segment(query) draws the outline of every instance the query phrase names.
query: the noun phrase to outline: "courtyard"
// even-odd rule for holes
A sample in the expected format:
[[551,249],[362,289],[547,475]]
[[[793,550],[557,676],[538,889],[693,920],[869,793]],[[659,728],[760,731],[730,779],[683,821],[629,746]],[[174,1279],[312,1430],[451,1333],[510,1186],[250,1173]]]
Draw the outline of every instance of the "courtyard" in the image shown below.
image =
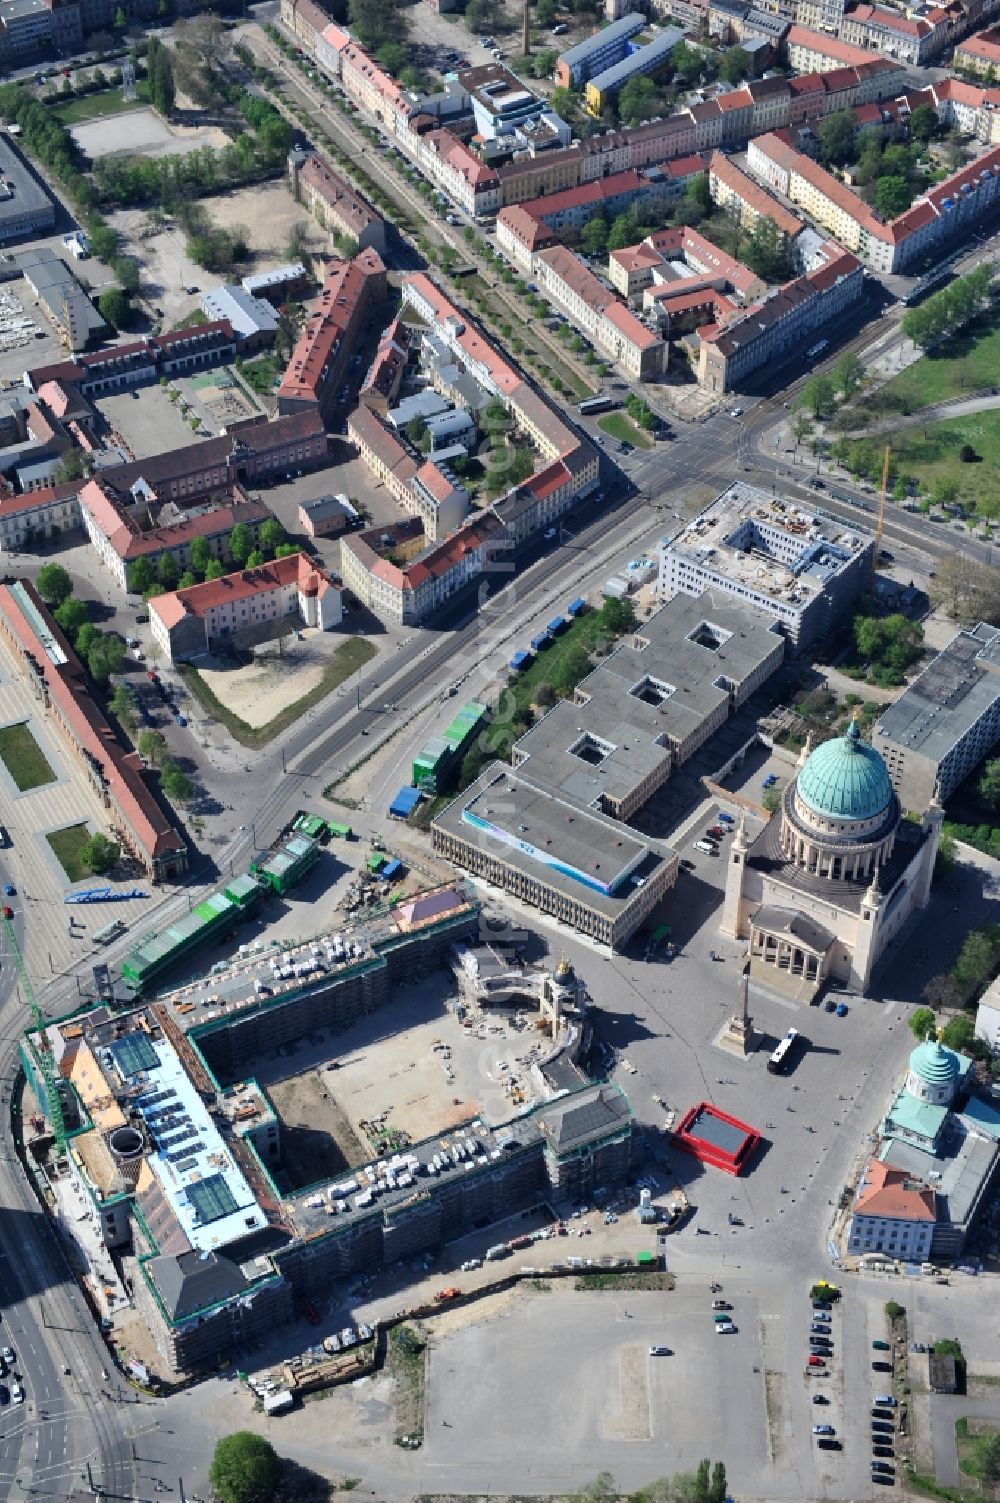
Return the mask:
[[422,1141],[479,1117],[492,1124],[509,1119],[518,1108],[516,1093],[530,1100],[526,1060],[537,1036],[530,1026],[534,1005],[472,1014],[468,1029],[455,1016],[457,993],[449,972],[441,970],[413,985],[399,988],[384,1007],[344,1031],[320,1031],[266,1056],[256,1067],[256,1078],[267,1089],[282,1122],[283,1139],[290,1126],[293,1163],[288,1166],[289,1183],[301,1184],[302,1149],[307,1140],[311,1162],[305,1184],[408,1144]]

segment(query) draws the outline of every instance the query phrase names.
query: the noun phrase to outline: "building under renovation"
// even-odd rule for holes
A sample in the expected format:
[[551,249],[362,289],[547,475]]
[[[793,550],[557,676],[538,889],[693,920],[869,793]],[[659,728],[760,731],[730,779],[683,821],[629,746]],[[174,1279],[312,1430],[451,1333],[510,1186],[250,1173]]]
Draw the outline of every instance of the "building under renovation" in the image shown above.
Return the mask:
[[409,1259],[546,1196],[589,1198],[596,1186],[614,1187],[628,1175],[633,1153],[633,1119],[626,1097],[615,1085],[590,1083],[577,1062],[588,1041],[585,991],[566,963],[535,986],[546,1043],[536,1070],[546,1097],[504,1123],[488,1124],[480,1116],[293,1193],[281,1193],[275,1181],[282,1162],[281,1123],[266,1093],[249,1073],[256,1056],[325,1026],[341,1027],[391,1001],[392,985],[477,953],[466,947],[478,929],[480,907],[453,886],[411,897],[368,928],[325,936],[276,955],[273,949],[242,957],[226,970],[122,1014],[101,1006],[25,1037],[20,1053],[37,1099],[44,1102],[40,1049],[47,1046],[60,1086],[70,1165],[110,1249],[135,1255],[134,1295],[167,1369],[194,1372],[216,1365],[221,1355],[282,1325],[303,1301],[328,1295],[330,1280]]

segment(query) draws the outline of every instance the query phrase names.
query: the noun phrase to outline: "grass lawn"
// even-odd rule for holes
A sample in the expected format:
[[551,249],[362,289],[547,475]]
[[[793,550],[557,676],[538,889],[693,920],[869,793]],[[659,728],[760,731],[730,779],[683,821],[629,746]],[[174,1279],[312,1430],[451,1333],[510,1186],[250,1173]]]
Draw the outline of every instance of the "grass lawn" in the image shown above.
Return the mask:
[[912,412],[950,398],[970,395],[979,390],[997,385],[1000,378],[1000,309],[994,308],[975,319],[886,384],[883,391],[906,403]]
[[266,395],[272,391],[284,368],[284,364],[272,351],[260,355],[249,361],[241,364],[238,368],[240,374],[253,391],[261,395]]
[[[922,490],[929,490],[936,477],[947,477],[958,484],[958,501],[968,507],[974,507],[981,517],[1000,518],[1000,411],[993,410],[946,420],[927,425],[901,428],[884,436],[892,443],[894,464],[898,470],[914,476]],[[959,451],[963,444],[971,444],[981,462],[963,463],[959,458]]]
[[367,662],[376,655],[378,649],[369,639],[352,637],[345,640],[332,654],[324,670],[321,680],[306,694],[284,707],[277,717],[264,726],[252,727],[222,704],[197,671],[189,665],[182,665],[179,670],[187,687],[207,711],[223,724],[238,743],[251,749],[266,745],[308,710],[317,704]]
[[638,448],[647,449],[653,447],[653,441],[633,420],[625,411],[616,411],[598,419],[598,426],[606,433],[620,442],[627,442]]
[[26,722],[0,727],[0,757],[19,791],[23,792],[55,781],[56,777]]
[[82,861],[81,852],[91,838],[86,825],[81,823],[57,831],[47,835],[46,839],[63,868],[70,882],[76,882],[90,875],[89,869]]
[[986,1420],[962,1417],[955,1422],[956,1444],[960,1470],[964,1477],[975,1479],[980,1484],[976,1489],[976,1496],[989,1499],[998,1497],[998,1488],[982,1481],[978,1441],[983,1437],[997,1433],[997,1427]]
[[120,87],[90,94],[79,98],[69,98],[53,105],[45,104],[59,122],[68,127],[96,118],[104,117],[132,110],[150,104],[148,85],[146,79],[137,79],[135,87],[136,98],[128,103],[122,99],[122,91]]

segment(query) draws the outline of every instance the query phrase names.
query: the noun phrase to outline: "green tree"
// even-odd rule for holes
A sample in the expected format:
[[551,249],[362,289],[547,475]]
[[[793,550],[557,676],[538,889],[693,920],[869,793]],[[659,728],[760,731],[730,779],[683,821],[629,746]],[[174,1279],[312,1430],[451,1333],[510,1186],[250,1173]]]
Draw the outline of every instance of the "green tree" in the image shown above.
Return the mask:
[[922,1007],[916,1009],[908,1019],[908,1026],[918,1040],[923,1041],[936,1031],[937,1022],[935,1014],[930,1008]]
[[938,128],[938,119],[934,108],[929,104],[920,104],[910,113],[910,128],[913,138],[925,145],[936,135]]
[[75,641],[77,634],[81,628],[88,620],[88,607],[86,603],[71,596],[63,600],[53,613],[57,623],[71,641]]
[[130,303],[127,295],[120,287],[112,287],[104,290],[98,297],[98,309],[104,321],[116,330],[120,330],[126,326],[130,313]]
[[845,110],[831,113],[819,121],[815,127],[819,143],[819,153],[821,161],[828,166],[843,166],[855,159],[857,138],[853,111]]
[[116,686],[110,701],[110,708],[123,726],[130,730],[134,729],[137,709],[135,692],[127,682],[121,681]]
[[829,414],[834,406],[834,387],[831,378],[824,374],[816,374],[809,379],[803,388],[802,397],[805,405],[815,418],[820,418]]
[[733,46],[728,49],[723,56],[719,66],[719,77],[728,84],[736,85],[752,74],[753,66],[749,55],[741,46]]
[[127,579],[129,592],[144,596],[147,590],[153,585],[155,577],[149,559],[145,557],[140,557],[129,567]]
[[184,771],[175,765],[165,767],[161,777],[161,786],[164,792],[171,801],[177,803],[185,803],[189,801],[193,792],[193,786],[190,779]]
[[380,49],[392,44],[406,45],[409,29],[409,18],[400,5],[392,0],[348,0],[348,17],[352,31],[364,49],[378,54]]
[[70,575],[64,567],[57,563],[50,563],[42,566],[38,571],[35,581],[36,590],[46,604],[52,607],[59,607],[72,593],[73,587]]
[[247,558],[245,568],[252,569],[262,566],[266,561],[264,553],[258,549],[254,549]]
[[83,478],[89,474],[91,463],[89,456],[83,451],[76,448],[67,450],[60,458],[52,474],[53,484],[64,484]]
[[1000,810],[1000,758],[994,758],[985,762],[977,784],[978,795],[983,804],[992,811]]
[[176,588],[180,590],[188,589],[194,586],[198,583],[198,579],[193,570],[189,569],[183,572],[178,580]]
[[864,366],[857,354],[850,351],[843,354],[833,368],[832,377],[838,391],[846,398],[850,397],[860,386],[864,376]]
[[151,729],[145,729],[139,733],[137,746],[140,754],[150,765],[156,765],[163,755],[166,748],[166,740],[161,732]]
[[168,552],[161,553],[157,562],[157,581],[166,590],[171,590],[176,587],[179,575],[178,566],[172,554]]
[[658,96],[656,85],[649,77],[637,76],[628,80],[620,92],[618,99],[619,118],[626,123],[635,124],[648,119],[654,114]]
[[536,0],[534,8],[534,18],[538,26],[546,28],[550,27],[555,20],[557,11],[556,0]]
[[956,979],[951,973],[939,973],[929,979],[922,989],[922,996],[929,1006],[937,1011],[961,1006],[963,1001],[963,992]]
[[127,16],[125,11],[120,5],[116,10],[114,16],[113,25],[116,30],[124,30],[127,25]]
[[97,627],[87,621],[78,629],[73,638],[74,649],[81,661],[86,662],[91,648],[101,635]]
[[770,218],[761,214],[754,225],[744,253],[745,262],[765,281],[781,281],[789,279],[794,268],[787,239]]
[[710,1461],[707,1457],[700,1461],[696,1470],[696,1497],[697,1503],[710,1503]]
[[608,236],[608,249],[612,251],[622,249],[634,243],[636,239],[636,226],[632,215],[626,212],[618,215],[613,221]]
[[205,581],[214,580],[223,577],[225,570],[221,562],[217,559],[212,558],[206,567],[204,575]]
[[220,1503],[271,1503],[277,1494],[281,1477],[281,1464],[273,1446],[263,1438],[249,1431],[239,1431],[221,1439],[216,1445],[208,1476]]
[[424,419],[418,416],[414,416],[405,425],[404,432],[409,442],[415,447],[419,447],[426,430],[426,423]]
[[584,254],[594,256],[603,254],[607,250],[608,242],[608,224],[603,215],[595,215],[586,222],[581,233],[580,247]]
[[781,806],[781,792],[776,786],[763,791],[761,802],[763,808],[769,813],[776,813]]
[[609,597],[603,601],[600,612],[601,624],[607,631],[617,636],[634,629],[636,622],[635,610],[631,601],[627,599],[620,600]]
[[286,543],[278,546],[275,552],[275,558],[279,559],[290,556],[301,551],[297,544],[291,543]]
[[873,208],[887,221],[891,221],[903,213],[910,205],[913,195],[909,184],[905,177],[890,174],[879,178],[875,184],[872,199]]
[[84,865],[94,874],[106,875],[115,867],[120,855],[120,846],[100,833],[95,833],[82,847],[81,858]]
[[230,553],[235,561],[240,567],[244,566],[247,559],[255,546],[253,533],[248,525],[244,523],[237,523],[233,528],[229,536],[228,544]]
[[286,533],[280,522],[273,517],[267,519],[261,524],[258,541],[260,549],[267,553],[271,553],[287,540]]
[[197,573],[202,575],[213,557],[211,546],[205,536],[196,536],[192,542],[191,549],[191,566]]
[[720,1461],[715,1463],[712,1472],[709,1490],[709,1503],[726,1503],[727,1493],[727,1481],[725,1464]]
[[965,1012],[950,1019],[942,1031],[941,1040],[946,1047],[968,1054],[976,1045],[974,1018]]

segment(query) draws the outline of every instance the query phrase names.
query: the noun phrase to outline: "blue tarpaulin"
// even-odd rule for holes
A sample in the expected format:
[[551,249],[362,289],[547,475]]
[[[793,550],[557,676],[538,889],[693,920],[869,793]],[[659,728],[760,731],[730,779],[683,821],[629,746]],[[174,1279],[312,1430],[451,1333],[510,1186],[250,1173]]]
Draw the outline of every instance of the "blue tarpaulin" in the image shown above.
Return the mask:
[[569,603],[567,607],[567,614],[573,617],[577,616],[584,608],[585,602],[582,597],[578,597]]
[[518,673],[528,666],[532,659],[532,653],[524,651],[519,651],[515,653],[510,661],[510,668]]
[[558,616],[547,624],[547,631],[552,637],[557,635],[566,627],[566,621],[562,616]]
[[394,858],[387,863],[382,869],[380,873],[380,877],[391,880],[403,874],[403,863],[398,859]]
[[399,790],[389,807],[389,814],[394,817],[406,819],[420,801],[422,796],[421,791],[408,785]]
[[549,645],[551,640],[547,632],[533,638],[530,644],[532,651],[537,653]]

